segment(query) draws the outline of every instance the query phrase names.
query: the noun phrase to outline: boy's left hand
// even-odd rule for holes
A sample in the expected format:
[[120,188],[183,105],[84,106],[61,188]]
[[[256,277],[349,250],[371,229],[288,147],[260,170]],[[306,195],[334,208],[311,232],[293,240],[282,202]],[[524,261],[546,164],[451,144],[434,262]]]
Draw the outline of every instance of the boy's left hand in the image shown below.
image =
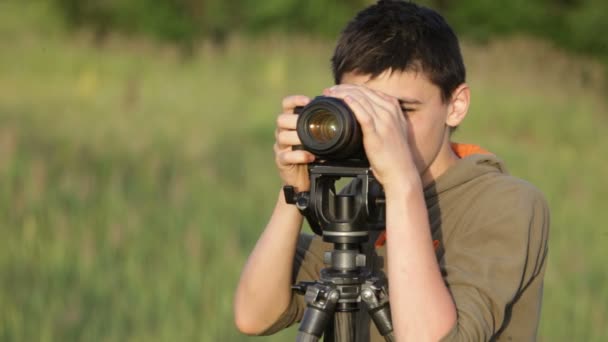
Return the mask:
[[385,190],[404,180],[419,179],[419,175],[414,162],[408,139],[408,121],[397,98],[361,85],[341,84],[323,91],[324,95],[342,99],[350,107],[362,129],[364,148],[374,174],[378,181],[384,186]]

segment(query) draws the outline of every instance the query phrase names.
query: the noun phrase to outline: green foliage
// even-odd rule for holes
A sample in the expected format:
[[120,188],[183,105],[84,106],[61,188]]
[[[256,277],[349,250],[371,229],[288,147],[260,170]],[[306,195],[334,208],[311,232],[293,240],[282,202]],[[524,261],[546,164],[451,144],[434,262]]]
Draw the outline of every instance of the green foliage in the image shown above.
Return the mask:
[[540,1],[535,1],[517,0],[501,2],[486,0],[479,0],[475,1],[467,1],[466,4],[457,4],[450,2],[441,9],[448,21],[455,27],[456,31],[480,39],[488,39],[497,34],[507,34],[519,32],[537,31],[542,28],[546,30],[552,30],[552,25],[548,25],[552,17],[546,15],[548,5]]
[[457,32],[467,37],[480,40],[487,40],[498,35],[521,34],[535,35],[553,41],[558,45],[575,52],[596,56],[608,63],[608,40],[600,33],[606,31],[607,27],[606,13],[608,13],[608,2],[599,0],[536,0],[532,1],[522,0],[503,1],[483,0],[472,0],[464,2],[453,2],[441,0],[426,1],[429,5],[438,9],[455,28]]
[[243,1],[243,5],[247,10],[248,15],[246,28],[250,29],[254,32],[266,32],[270,30],[277,30],[285,32],[296,32],[330,37],[334,37],[355,13],[366,5],[370,1],[360,0],[353,1],[335,0],[330,1],[322,0],[301,1],[297,0],[271,0],[262,2],[253,0]]
[[116,30],[131,33],[140,33],[151,34],[166,39],[180,42],[192,39],[201,33],[196,20],[199,14],[195,7],[181,1],[133,0],[127,1],[114,0],[110,1],[82,0],[55,0],[68,25],[76,27],[87,26],[93,27],[96,32],[103,35],[112,30]]
[[[334,38],[349,19],[358,11],[374,1],[366,0],[347,1],[343,0],[263,0],[112,0],[108,1],[86,0],[40,0],[50,1],[58,7],[66,23],[73,27],[91,27],[102,38],[108,31],[114,31],[146,34],[182,44],[192,45],[193,41],[202,37],[209,37],[221,43],[227,35],[235,32],[261,34],[272,32],[297,32],[311,35]],[[476,0],[457,2],[442,0],[424,0],[420,2],[438,9],[462,36],[486,41],[495,35],[518,34],[531,34],[547,38],[568,49],[597,56],[608,62],[608,43],[603,34],[607,29],[608,2],[600,0],[514,0],[510,1]]]
[[67,24],[73,27],[87,26],[102,34],[112,31],[130,32],[147,34],[180,43],[205,36],[222,39],[227,33],[241,32],[265,33],[271,31],[296,32],[318,35],[334,35],[356,11],[368,2],[363,0],[351,1],[336,0],[332,1],[318,0],[303,1],[293,0],[269,0],[265,1],[249,0],[244,1],[230,0],[115,0],[102,2],[95,0],[48,0],[55,3]]
[[565,24],[567,28],[564,43],[577,50],[595,55],[603,56],[608,62],[608,40],[604,33],[608,31],[608,22],[607,17],[608,9],[608,5],[605,1],[597,0],[588,0],[585,6],[579,6],[574,8],[572,12],[567,15]]

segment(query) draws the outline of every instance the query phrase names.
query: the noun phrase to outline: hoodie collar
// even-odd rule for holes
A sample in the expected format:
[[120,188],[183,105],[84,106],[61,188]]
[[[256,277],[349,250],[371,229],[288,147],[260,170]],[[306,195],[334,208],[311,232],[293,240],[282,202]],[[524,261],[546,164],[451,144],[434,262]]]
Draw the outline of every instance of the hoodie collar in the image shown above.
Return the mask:
[[456,186],[460,185],[489,172],[508,173],[502,161],[493,154],[482,148],[476,145],[468,144],[453,143],[452,148],[460,159],[440,176],[424,188],[424,192],[425,198],[433,197]]

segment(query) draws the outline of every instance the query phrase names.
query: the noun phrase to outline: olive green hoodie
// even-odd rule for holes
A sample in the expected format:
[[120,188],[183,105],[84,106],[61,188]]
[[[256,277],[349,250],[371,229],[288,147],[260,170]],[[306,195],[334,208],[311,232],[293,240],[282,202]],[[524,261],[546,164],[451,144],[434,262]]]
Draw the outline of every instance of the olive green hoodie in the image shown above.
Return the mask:
[[[456,304],[458,315],[457,323],[442,341],[532,341],[536,339],[540,313],[544,272],[546,263],[549,222],[549,210],[541,193],[529,183],[508,175],[503,165],[495,156],[488,154],[465,155],[436,180],[423,189],[438,262],[445,281]],[[323,242],[320,237],[302,234],[298,242],[294,266],[294,282],[315,280],[319,278],[319,270],[324,267],[323,252],[333,249],[333,245]],[[302,297],[294,294],[290,306],[277,322],[263,334],[270,334],[301,320],[306,305]],[[388,263],[382,235],[374,245],[370,243],[364,248],[368,255],[368,267],[384,272]],[[357,341],[384,341],[365,311],[358,315],[359,328]],[[391,290],[400,285],[391,283],[389,278],[389,300]]]

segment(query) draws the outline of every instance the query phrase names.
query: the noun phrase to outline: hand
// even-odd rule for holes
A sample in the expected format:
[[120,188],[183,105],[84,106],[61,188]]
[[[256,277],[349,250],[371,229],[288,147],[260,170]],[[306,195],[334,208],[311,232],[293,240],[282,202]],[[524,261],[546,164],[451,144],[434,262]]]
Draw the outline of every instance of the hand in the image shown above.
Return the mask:
[[324,95],[343,99],[353,112],[362,129],[364,147],[373,172],[378,181],[386,188],[405,179],[419,179],[419,175],[414,162],[408,141],[408,123],[399,102],[396,98],[361,85],[342,84],[325,90]]
[[302,144],[295,129],[296,127],[298,116],[294,114],[294,108],[298,106],[304,106],[310,102],[310,99],[305,96],[297,95],[285,97],[282,102],[283,113],[277,117],[277,127],[275,131],[275,142],[274,146],[275,160],[279,173],[284,185],[290,185],[295,187],[297,191],[308,191],[310,187],[310,182],[308,173],[307,164],[314,161],[315,157],[312,153],[302,150],[292,150],[292,146]]

